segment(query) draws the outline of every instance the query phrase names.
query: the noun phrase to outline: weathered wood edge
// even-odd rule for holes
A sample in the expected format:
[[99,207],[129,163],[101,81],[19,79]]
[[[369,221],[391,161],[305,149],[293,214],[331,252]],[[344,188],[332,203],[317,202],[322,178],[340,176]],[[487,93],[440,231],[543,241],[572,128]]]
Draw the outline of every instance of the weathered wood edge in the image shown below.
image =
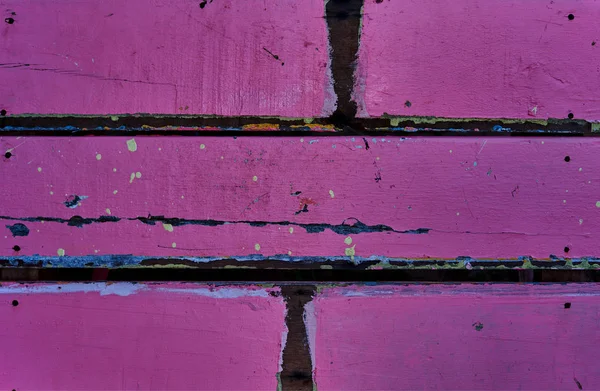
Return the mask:
[[276,269],[360,270],[433,270],[440,269],[471,270],[475,269],[482,270],[513,269],[518,270],[531,269],[566,270],[600,270],[600,258],[594,257],[569,258],[552,256],[546,259],[538,259],[528,256],[522,256],[515,259],[478,259],[465,256],[452,259],[421,259],[393,258],[373,256],[368,257],[330,256],[290,256],[286,255],[272,256],[253,255],[234,257],[164,257],[121,255],[90,255],[86,256],[0,256],[0,267],[87,268],[173,268],[196,269]]

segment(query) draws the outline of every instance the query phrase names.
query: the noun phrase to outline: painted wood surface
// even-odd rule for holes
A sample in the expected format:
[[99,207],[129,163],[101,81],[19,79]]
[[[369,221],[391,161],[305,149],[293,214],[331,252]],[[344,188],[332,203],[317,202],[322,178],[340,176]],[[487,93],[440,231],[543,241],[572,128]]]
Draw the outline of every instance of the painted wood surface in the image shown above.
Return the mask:
[[600,373],[597,369],[600,313],[600,303],[597,284],[574,284],[568,285],[455,285],[352,287],[324,289],[306,309],[316,385],[319,390],[481,390],[485,389],[512,390],[594,390],[600,388]]
[[73,284],[4,285],[0,288],[2,331],[1,335],[2,347],[0,382],[6,389],[27,390],[81,390],[85,389],[204,390],[276,390],[282,347],[286,331],[284,322],[285,306],[281,297],[268,294],[279,290],[254,287],[213,287],[195,284],[132,284],[128,283],[96,284],[71,283]]
[[[355,262],[371,259],[452,259],[463,256],[484,259],[515,259],[524,255],[539,259],[597,257],[600,253],[600,178],[597,170],[600,142],[593,139],[555,138],[370,138],[322,137],[313,139],[290,137],[187,138],[183,137],[81,137],[69,138],[32,137],[2,138],[0,148],[7,153],[0,163],[0,174],[5,183],[0,188],[0,217],[2,224],[0,255],[9,263],[30,262],[67,266],[139,264],[146,256],[184,257],[198,263],[225,258],[241,260],[279,259],[291,261],[325,256]],[[118,258],[111,255],[132,255],[128,258]]]
[[462,1],[414,0],[396,1],[378,0],[364,2],[356,85],[353,96],[359,105],[359,116],[380,116],[385,114],[411,116],[543,119],[548,118],[566,118],[571,114],[577,119],[600,120],[599,94],[600,74],[597,65],[600,58],[600,26],[593,22],[600,17],[600,8],[595,0],[530,0],[466,0]]
[[270,115],[294,117],[328,116],[335,106],[329,68],[329,51],[323,0],[310,0],[299,3],[292,0],[255,2],[226,0],[215,1],[159,0],[26,1],[2,0],[0,4],[4,22],[0,30],[0,77],[4,81],[0,87],[0,107],[9,114],[110,114],[133,113],[246,115]]

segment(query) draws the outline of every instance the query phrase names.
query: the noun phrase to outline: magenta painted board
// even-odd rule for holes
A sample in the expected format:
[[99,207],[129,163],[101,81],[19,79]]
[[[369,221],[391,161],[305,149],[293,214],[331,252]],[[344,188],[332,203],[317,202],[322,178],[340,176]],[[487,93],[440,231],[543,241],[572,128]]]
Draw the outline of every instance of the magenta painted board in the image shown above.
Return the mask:
[[455,117],[540,119],[566,118],[570,112],[576,118],[596,121],[600,119],[599,93],[600,75],[596,66],[600,60],[600,24],[593,22],[600,18],[600,6],[595,0],[527,0],[424,0],[380,1],[368,0],[364,5],[354,96],[359,105],[359,117],[385,115]]
[[600,389],[600,372],[597,367],[600,351],[596,348],[600,342],[600,297],[598,284],[572,284],[568,285],[416,285],[400,286],[325,288],[307,308],[307,323],[313,359],[314,379],[319,390],[595,390]]
[[72,257],[123,254],[138,256],[186,256],[202,262],[218,257],[255,257],[280,255],[282,259],[316,256],[340,257],[357,262],[371,258],[453,259],[462,256],[484,259],[512,259],[523,256],[552,260],[552,256],[581,258],[600,256],[600,176],[598,170],[600,142],[594,139],[556,138],[426,138],[380,137],[375,138],[325,137],[316,138],[278,137],[196,138],[176,137],[1,137],[0,150],[11,155],[0,160],[0,176],[5,180],[0,188],[0,256],[7,257],[47,256],[58,266]]
[[24,285],[8,283],[0,287],[0,306],[2,353],[0,360],[0,382],[5,389],[26,390],[135,390],[275,390],[286,329],[284,322],[285,306],[281,297],[269,295],[272,290],[249,286],[213,287],[196,284],[179,284],[83,283]]
[[329,70],[329,52],[323,0],[308,0],[301,3],[291,0],[271,0],[259,2],[226,0],[212,1],[168,0],[119,0],[61,1],[1,0],[2,19],[11,18],[14,22],[0,25],[0,79],[0,106],[10,114],[111,114],[134,113],[246,115],[268,115],[292,117],[328,116],[335,105]]

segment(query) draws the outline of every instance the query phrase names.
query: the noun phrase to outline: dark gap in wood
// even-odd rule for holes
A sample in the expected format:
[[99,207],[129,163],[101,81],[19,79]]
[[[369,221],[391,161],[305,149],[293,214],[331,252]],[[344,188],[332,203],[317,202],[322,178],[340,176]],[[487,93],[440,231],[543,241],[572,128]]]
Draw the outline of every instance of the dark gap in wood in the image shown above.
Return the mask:
[[304,321],[305,311],[305,305],[312,300],[317,288],[311,285],[286,285],[281,288],[281,292],[285,300],[287,308],[286,320],[286,324],[288,331],[285,347],[283,351],[282,362],[282,371],[280,374],[281,387],[283,391],[313,391],[313,385],[312,364],[306,327]]
[[207,269],[185,268],[118,268],[114,269],[102,268],[36,268],[0,267],[1,281],[177,281],[216,282],[223,283],[230,282],[304,284],[339,282],[344,283],[353,282],[366,284],[416,282],[448,283],[503,282],[509,283],[520,282],[600,282],[600,271],[595,269],[558,270],[520,269],[453,270],[449,269],[434,270],[426,269],[347,270],[267,269]]
[[359,45],[363,0],[327,0],[326,5],[326,17],[329,33],[329,41],[331,53],[331,69],[335,92],[337,96],[337,108],[330,120],[339,128],[344,128],[353,123],[357,112],[357,104],[352,98],[354,87],[354,74]]
[[[174,135],[191,136],[276,136],[280,135],[293,136],[322,136],[331,135],[360,136],[393,134],[398,135],[474,135],[478,136],[491,135],[523,134],[528,136],[554,134],[563,135],[572,134],[600,136],[600,132],[592,132],[591,123],[578,120],[550,119],[547,124],[540,124],[533,121],[510,123],[495,119],[482,119],[465,121],[446,119],[440,119],[433,123],[423,123],[413,118],[400,119],[393,127],[390,118],[355,118],[350,121],[342,118],[314,118],[310,125],[334,126],[333,130],[315,131],[303,120],[253,117],[242,117],[158,116],[147,115],[133,116],[120,116],[115,122],[106,116],[87,117],[75,116],[48,117],[40,116],[12,116],[0,117],[0,133],[4,135],[57,135],[74,136],[97,135],[159,135],[170,136]],[[265,131],[263,127],[253,130],[251,125],[272,125],[272,130]],[[214,130],[200,130],[196,128],[217,128]]]

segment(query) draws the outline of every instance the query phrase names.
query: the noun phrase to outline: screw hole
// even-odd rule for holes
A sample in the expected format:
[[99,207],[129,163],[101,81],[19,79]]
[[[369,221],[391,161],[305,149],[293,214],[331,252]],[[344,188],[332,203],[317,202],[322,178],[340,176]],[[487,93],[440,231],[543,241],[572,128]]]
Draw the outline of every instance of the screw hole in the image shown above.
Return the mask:
[[9,24],[13,24],[15,20],[12,18],[5,18],[5,22]]
[[16,245],[14,247],[13,245],[13,250],[17,252],[21,250],[20,246]]
[[5,156],[6,160],[7,159],[11,158],[12,154],[11,152],[6,152],[4,156]]
[[571,308],[571,304],[570,302],[566,302],[565,304],[564,302],[564,308],[567,309]]
[[574,118],[574,114],[573,113],[569,113],[568,116],[569,119],[573,119]]
[[569,247],[564,247],[564,252],[567,253],[571,250],[570,249]]
[[5,116],[7,115],[7,111],[5,109],[1,109],[3,110],[0,110],[0,116]]
[[571,159],[570,156],[565,156],[564,161],[566,162],[570,162]]
[[19,304],[18,300],[12,300],[12,306],[16,307],[16,306],[20,305]]
[[569,14],[568,17],[569,20],[574,20],[575,16],[573,14]]

